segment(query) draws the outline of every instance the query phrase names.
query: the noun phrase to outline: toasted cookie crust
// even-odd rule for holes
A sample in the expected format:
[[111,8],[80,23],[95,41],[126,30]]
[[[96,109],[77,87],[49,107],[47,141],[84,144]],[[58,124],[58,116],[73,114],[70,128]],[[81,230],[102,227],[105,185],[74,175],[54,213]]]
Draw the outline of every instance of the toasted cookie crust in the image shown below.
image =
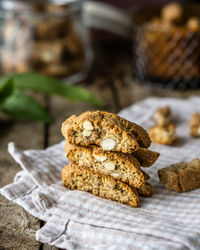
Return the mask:
[[137,148],[139,149],[131,154],[140,162],[141,166],[145,167],[149,167],[153,165],[158,158],[160,154],[154,151],[151,151],[147,149],[143,148]]
[[192,190],[198,188],[200,188],[200,161],[199,159],[195,159],[188,163],[184,162],[177,163],[162,169],[158,170],[158,174],[160,181],[167,189],[172,190],[178,192],[184,192]]
[[68,188],[73,190],[74,189],[82,191],[89,192],[100,197],[119,202],[129,205],[133,207],[139,207],[139,197],[136,189],[132,188],[127,184],[116,180],[108,176],[102,175],[92,171],[85,167],[80,168],[74,164],[70,164],[64,167],[62,171],[62,180],[64,185]]
[[138,149],[139,145],[143,147],[148,147],[151,142],[147,133],[144,129],[137,125],[133,123],[131,123],[120,117],[111,113],[101,111],[97,111],[91,112],[89,111],[84,113],[77,117],[76,116],[72,116],[65,121],[62,125],[62,129],[61,130],[63,135],[67,140],[70,144],[76,144],[85,146],[94,145],[100,146],[104,150],[115,151],[119,151],[125,153],[129,153],[133,152]]
[[178,143],[178,139],[176,133],[175,126],[172,124],[169,125],[165,127],[159,126],[157,126],[150,128],[150,130],[149,134],[152,141],[153,142],[161,144],[172,145],[176,145]]
[[146,172],[142,170],[142,172],[144,176],[145,181],[150,179],[150,177]]
[[137,189],[138,192],[140,196],[147,197],[149,197],[153,195],[152,187],[150,183],[146,182],[145,183],[142,187],[141,187]]
[[166,126],[172,123],[173,123],[172,118],[171,111],[169,107],[167,106],[162,108],[161,108],[156,111],[155,116],[155,120],[158,126]]
[[138,188],[145,184],[144,183],[145,179],[142,170],[141,172],[140,164],[136,158],[130,154],[125,154],[118,152],[112,152],[104,151],[100,148],[94,147],[92,148],[74,145],[70,145],[69,143],[66,143],[65,148],[68,160],[73,163],[80,166],[85,166],[89,168],[94,171],[98,172],[101,174],[112,176],[114,178],[121,181],[126,182],[132,186]]
[[131,122],[115,114],[103,111],[104,115],[112,116],[113,117],[123,123],[124,126],[134,135],[138,142],[140,147],[144,147],[147,148],[151,145],[151,141],[149,136],[145,129],[144,129],[140,126],[137,124],[133,122]]
[[200,113],[197,113],[197,112],[193,114],[190,120],[190,133],[192,137],[200,137]]

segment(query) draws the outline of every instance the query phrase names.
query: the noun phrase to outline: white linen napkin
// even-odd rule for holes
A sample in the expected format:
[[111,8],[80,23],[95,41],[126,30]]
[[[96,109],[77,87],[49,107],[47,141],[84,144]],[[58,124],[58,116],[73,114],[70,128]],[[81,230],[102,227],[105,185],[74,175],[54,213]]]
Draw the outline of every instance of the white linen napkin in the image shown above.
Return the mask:
[[115,202],[100,198],[88,193],[68,190],[61,184],[61,170],[68,162],[65,155],[63,141],[44,150],[30,150],[22,151],[15,146],[14,143],[9,143],[8,150],[13,157],[20,165],[23,169],[14,177],[14,182],[0,189],[0,193],[6,197],[19,205],[34,216],[47,222],[44,226],[36,232],[36,239],[42,242],[62,248],[70,250],[77,249],[103,249],[107,250],[130,249],[191,249],[195,250],[200,249],[200,189],[184,193],[177,193],[166,190],[160,183],[157,174],[157,170],[168,165],[182,161],[189,161],[200,156],[200,140],[191,138],[189,132],[189,119],[194,112],[200,112],[200,97],[192,97],[186,100],[169,98],[154,98],[152,97],[121,111],[120,115],[129,120],[138,123],[148,130],[154,124],[153,115],[156,109],[166,105],[170,106],[176,123],[177,133],[180,139],[180,145],[176,146],[171,146],[152,144],[152,149],[161,153],[160,157],[152,168],[145,168],[145,170],[151,177],[151,183],[153,187],[154,195],[149,198],[141,198],[141,208],[134,208]]

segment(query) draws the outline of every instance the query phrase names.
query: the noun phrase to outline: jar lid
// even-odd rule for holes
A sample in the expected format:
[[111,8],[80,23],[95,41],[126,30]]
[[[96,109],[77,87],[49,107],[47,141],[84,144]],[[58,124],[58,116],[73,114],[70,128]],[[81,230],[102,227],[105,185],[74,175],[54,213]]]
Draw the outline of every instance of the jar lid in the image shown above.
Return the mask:
[[77,2],[81,2],[81,0],[43,0],[41,3],[41,0],[4,0],[0,2],[1,7],[3,7],[3,9],[7,9],[7,10],[11,9],[17,5],[21,5],[25,7],[27,5],[41,5],[50,4],[58,6],[60,5],[64,5]]
[[54,15],[54,14],[59,15],[63,13],[67,14],[66,13],[67,9],[67,13],[78,8],[79,9],[81,5],[82,0],[42,0],[44,1],[38,0],[2,0],[4,1],[0,1],[0,5],[1,11],[10,12],[15,12],[19,13],[24,16],[34,15],[43,15],[47,14]]
[[84,19],[85,23],[90,27],[98,29],[102,29],[119,35],[128,38],[130,38],[132,25],[131,15],[115,6],[105,3],[93,1],[86,1],[83,5],[83,9]]

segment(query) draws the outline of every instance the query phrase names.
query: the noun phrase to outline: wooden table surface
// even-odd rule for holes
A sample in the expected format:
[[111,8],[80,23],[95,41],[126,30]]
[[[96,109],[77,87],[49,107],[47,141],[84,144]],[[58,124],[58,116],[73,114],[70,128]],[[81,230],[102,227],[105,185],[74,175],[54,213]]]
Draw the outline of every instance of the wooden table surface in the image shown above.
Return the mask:
[[[105,109],[115,113],[121,109],[128,106],[149,96],[171,96],[185,98],[193,94],[200,95],[200,91],[190,91],[184,92],[174,91],[158,90],[147,87],[135,82],[132,76],[129,50],[125,50],[120,47],[112,49],[108,46],[102,50],[102,48],[97,48],[97,59],[93,65],[93,68],[88,78],[82,85],[86,87],[104,101],[106,105]],[[53,124],[44,124],[37,122],[15,121],[0,120],[0,187],[12,182],[15,175],[21,169],[13,160],[7,151],[7,145],[9,141],[14,141],[19,148],[26,149],[43,149],[63,139],[60,132],[60,126],[62,121],[69,116],[73,114],[78,114],[84,111],[97,109],[91,105],[76,103],[71,103],[60,98],[41,96],[36,96],[46,107],[54,119]],[[29,214],[20,207],[0,196],[0,250],[7,249],[14,249],[18,250],[25,249],[29,250],[54,249],[58,248],[53,247],[40,243],[35,240],[35,232],[44,225],[44,222],[40,221]]]

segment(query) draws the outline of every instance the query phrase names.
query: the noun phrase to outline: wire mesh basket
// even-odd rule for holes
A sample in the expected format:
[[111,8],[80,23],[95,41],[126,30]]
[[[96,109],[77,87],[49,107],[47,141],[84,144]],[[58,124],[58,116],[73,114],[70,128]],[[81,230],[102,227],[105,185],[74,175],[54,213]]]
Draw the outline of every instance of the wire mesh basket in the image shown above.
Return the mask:
[[133,48],[134,58],[133,69],[135,78],[143,82],[154,86],[172,89],[195,89],[200,88],[200,29],[191,29],[185,26],[172,26],[165,24],[160,25],[157,21],[153,22],[141,22],[140,24],[136,24],[134,28],[134,44]]

